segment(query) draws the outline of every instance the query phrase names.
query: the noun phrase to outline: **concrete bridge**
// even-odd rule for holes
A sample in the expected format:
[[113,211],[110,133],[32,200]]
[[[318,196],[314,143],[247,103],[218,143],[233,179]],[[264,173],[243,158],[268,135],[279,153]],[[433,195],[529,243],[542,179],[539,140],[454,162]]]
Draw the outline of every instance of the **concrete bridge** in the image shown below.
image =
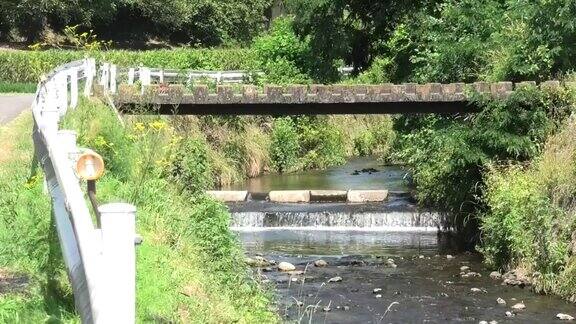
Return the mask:
[[[169,84],[151,84],[143,87],[130,84],[121,84],[114,93],[113,100],[119,110],[125,113],[140,114],[224,115],[304,115],[327,114],[391,114],[414,113],[472,113],[479,110],[470,99],[472,94],[478,93],[494,98],[505,98],[519,88],[537,86],[535,82],[523,82],[519,83],[505,82],[490,83],[486,82],[477,82],[470,84],[461,83],[443,84],[436,83],[420,84],[340,85],[306,85],[266,86],[262,88],[252,85],[218,85],[214,88],[210,88],[206,85],[195,85],[189,89],[183,85]],[[562,86],[559,81],[547,81],[538,85],[542,88]]]

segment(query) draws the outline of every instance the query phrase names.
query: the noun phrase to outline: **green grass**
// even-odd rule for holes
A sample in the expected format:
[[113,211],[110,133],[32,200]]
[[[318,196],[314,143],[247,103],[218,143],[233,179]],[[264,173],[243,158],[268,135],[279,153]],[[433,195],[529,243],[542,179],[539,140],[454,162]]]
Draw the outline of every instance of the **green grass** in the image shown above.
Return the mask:
[[[229,229],[230,215],[225,206],[203,196],[203,190],[209,178],[193,177],[196,171],[204,169],[196,163],[203,163],[201,150],[188,145],[180,145],[181,141],[166,119],[153,116],[144,117],[128,120],[125,129],[119,124],[113,112],[100,102],[84,100],[77,109],[65,118],[64,127],[77,130],[79,143],[82,147],[90,147],[102,154],[107,166],[107,173],[98,183],[98,198],[100,202],[127,201],[137,206],[137,227],[145,242],[137,248],[137,310],[138,322],[158,321],[196,323],[230,323],[277,322],[276,314],[268,310],[270,299],[267,293],[252,278],[249,270],[244,263],[244,256],[236,237]],[[182,161],[175,159],[177,150],[183,150],[196,158],[185,161],[189,174],[174,169],[174,165],[183,166]],[[199,141],[194,145],[207,145]],[[193,186],[191,181],[199,181]]]
[[15,82],[17,83],[4,82],[0,82],[0,94],[31,93],[35,93],[37,84],[33,83],[23,83]]
[[50,319],[58,321],[75,322],[79,320],[73,311],[71,291],[54,234],[50,213],[50,198],[44,194],[42,186],[42,175],[29,179],[33,148],[31,133],[32,127],[32,115],[27,111],[0,130],[0,193],[0,264],[0,276],[10,277],[15,276],[25,276],[28,282],[24,290],[10,291],[0,296],[0,323],[22,323],[43,322]]
[[[236,323],[273,323],[278,321],[277,315],[269,310],[271,297],[252,278],[249,270],[243,262],[243,253],[235,237],[228,229],[229,215],[226,207],[199,194],[192,194],[177,186],[163,170],[169,161],[173,137],[171,131],[162,120],[147,120],[145,132],[135,131],[131,122],[126,129],[122,128],[109,108],[99,102],[85,101],[64,121],[65,127],[78,130],[80,146],[94,148],[103,155],[107,164],[107,173],[98,183],[99,201],[103,203],[120,200],[134,203],[138,208],[137,227],[145,242],[137,248],[137,322]],[[74,312],[71,290],[62,262],[50,216],[50,200],[43,192],[41,176],[28,180],[32,155],[31,131],[32,127],[31,115],[27,112],[0,130],[1,149],[0,160],[0,248],[0,275],[25,275],[29,282],[23,291],[0,295],[0,322],[13,323],[43,322],[49,320],[60,322],[78,322],[79,318]]]

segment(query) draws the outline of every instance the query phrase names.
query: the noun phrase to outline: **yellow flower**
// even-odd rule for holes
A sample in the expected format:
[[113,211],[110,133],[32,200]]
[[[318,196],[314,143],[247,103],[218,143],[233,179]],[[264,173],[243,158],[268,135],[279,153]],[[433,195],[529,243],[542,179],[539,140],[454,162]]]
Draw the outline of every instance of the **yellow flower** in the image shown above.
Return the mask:
[[145,126],[144,123],[138,122],[136,124],[135,122],[134,129],[135,131],[140,132],[145,130]]
[[149,126],[155,130],[161,130],[165,128],[166,127],[166,123],[160,120],[159,120],[149,123]]

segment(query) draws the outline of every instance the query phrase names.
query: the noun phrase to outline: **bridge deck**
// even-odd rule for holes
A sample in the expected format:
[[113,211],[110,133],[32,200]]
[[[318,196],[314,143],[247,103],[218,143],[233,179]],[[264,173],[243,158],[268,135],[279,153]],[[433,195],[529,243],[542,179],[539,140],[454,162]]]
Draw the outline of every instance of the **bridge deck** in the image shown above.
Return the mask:
[[[525,82],[514,84],[510,82],[489,83],[479,82],[472,84],[457,83],[449,84],[407,84],[395,85],[391,84],[375,85],[311,85],[267,86],[262,89],[252,85],[234,86],[217,86],[214,93],[205,85],[196,85],[190,91],[181,85],[153,85],[145,87],[142,91],[134,85],[120,85],[118,93],[114,98],[115,103],[121,111],[134,114],[158,113],[165,114],[210,115],[290,115],[313,114],[386,114],[409,113],[441,113],[474,112],[478,110],[469,100],[470,94],[475,92],[496,98],[502,98],[510,95],[516,89],[527,86],[535,86],[535,82]],[[560,87],[559,81],[546,81],[540,87]]]

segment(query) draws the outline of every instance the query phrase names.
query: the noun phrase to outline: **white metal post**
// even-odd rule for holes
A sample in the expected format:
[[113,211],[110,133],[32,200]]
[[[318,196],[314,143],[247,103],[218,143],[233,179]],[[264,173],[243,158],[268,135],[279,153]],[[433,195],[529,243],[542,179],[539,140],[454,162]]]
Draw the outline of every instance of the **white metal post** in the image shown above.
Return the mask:
[[151,72],[149,68],[144,67],[140,67],[139,73],[139,77],[141,82],[141,87],[142,87],[141,92],[143,95],[146,86],[149,86],[151,83]]
[[135,239],[136,235],[135,226],[136,209],[133,205],[124,203],[113,203],[103,205],[98,208],[100,213],[101,225],[103,266],[106,294],[106,318],[101,322],[106,323],[135,323],[135,296],[136,292],[135,285],[136,270],[135,263]]
[[95,75],[95,61],[92,59],[86,59],[84,65],[85,63],[85,72],[86,79],[84,91],[84,96],[88,98],[91,94],[93,83],[93,82]]
[[104,87],[104,90],[108,90],[109,84],[109,67],[110,69],[109,63],[103,63],[101,67],[101,72],[99,84]]
[[134,68],[130,68],[128,72],[128,84],[132,85],[134,82],[135,74],[135,70]]
[[116,93],[116,88],[117,84],[116,80],[117,68],[117,66],[113,64],[110,66],[109,83],[109,89],[111,93]]
[[77,107],[78,101],[78,69],[76,68],[72,68],[71,67],[69,76],[70,80],[70,108],[74,109],[75,108]]

